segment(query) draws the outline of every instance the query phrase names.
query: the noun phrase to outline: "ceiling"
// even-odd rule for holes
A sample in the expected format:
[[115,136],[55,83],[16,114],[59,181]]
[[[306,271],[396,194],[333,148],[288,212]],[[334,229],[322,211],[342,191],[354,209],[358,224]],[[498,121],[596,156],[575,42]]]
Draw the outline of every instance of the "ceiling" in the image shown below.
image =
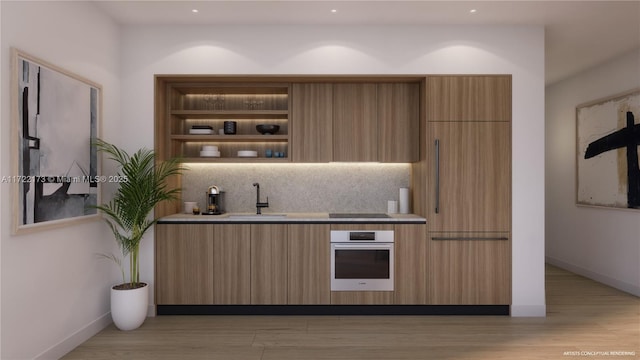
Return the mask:
[[[443,1],[416,0],[412,1],[368,1],[364,0],[346,1],[311,0],[197,1],[111,1],[94,1],[94,3],[121,24],[132,25],[332,25],[543,25],[545,29],[545,55],[546,83],[551,84],[640,47],[640,0],[624,1],[460,1],[453,0]],[[191,9],[199,9],[196,14]]]

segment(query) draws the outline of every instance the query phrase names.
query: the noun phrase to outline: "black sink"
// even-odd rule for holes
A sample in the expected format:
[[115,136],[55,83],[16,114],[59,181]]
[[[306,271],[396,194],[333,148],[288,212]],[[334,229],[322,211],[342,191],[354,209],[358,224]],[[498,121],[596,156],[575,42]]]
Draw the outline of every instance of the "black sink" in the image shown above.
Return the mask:
[[329,213],[329,218],[389,218],[388,214],[382,213]]

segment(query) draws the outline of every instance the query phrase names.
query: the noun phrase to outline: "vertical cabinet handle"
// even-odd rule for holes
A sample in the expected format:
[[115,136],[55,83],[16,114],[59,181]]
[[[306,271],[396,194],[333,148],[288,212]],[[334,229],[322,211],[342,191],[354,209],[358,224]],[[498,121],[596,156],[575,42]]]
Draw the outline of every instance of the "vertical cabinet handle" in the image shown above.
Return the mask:
[[438,138],[435,141],[435,213],[437,214],[439,213],[440,191],[440,143]]

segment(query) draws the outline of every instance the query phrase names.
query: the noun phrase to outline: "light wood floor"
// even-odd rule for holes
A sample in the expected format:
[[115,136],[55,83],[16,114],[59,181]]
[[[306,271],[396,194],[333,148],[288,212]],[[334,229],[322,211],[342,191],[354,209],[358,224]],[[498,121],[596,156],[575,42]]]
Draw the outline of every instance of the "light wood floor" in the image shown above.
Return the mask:
[[130,332],[119,331],[112,325],[68,354],[64,359],[154,359],[288,360],[325,359],[330,360],[365,359],[369,360],[448,359],[595,359],[640,359],[640,298],[630,295],[551,266],[547,266],[547,318],[513,318],[506,316],[245,316],[164,316],[147,319],[141,328]]

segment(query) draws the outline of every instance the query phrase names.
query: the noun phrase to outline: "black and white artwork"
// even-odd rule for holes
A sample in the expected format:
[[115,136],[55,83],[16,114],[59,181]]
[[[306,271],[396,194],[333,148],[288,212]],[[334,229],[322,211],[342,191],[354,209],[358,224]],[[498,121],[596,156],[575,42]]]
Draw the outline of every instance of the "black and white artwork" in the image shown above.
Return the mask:
[[632,209],[640,209],[640,168],[638,152],[640,145],[640,90],[636,90],[607,99],[592,102],[577,107],[577,177],[577,204],[586,205]]
[[15,50],[16,85],[17,89],[15,122],[17,126],[17,176],[8,180],[16,184],[15,230],[47,228],[49,224],[55,226],[81,219],[92,219],[98,216],[94,206],[98,204],[99,190],[98,161],[97,152],[92,140],[98,137],[100,104],[100,86]]

